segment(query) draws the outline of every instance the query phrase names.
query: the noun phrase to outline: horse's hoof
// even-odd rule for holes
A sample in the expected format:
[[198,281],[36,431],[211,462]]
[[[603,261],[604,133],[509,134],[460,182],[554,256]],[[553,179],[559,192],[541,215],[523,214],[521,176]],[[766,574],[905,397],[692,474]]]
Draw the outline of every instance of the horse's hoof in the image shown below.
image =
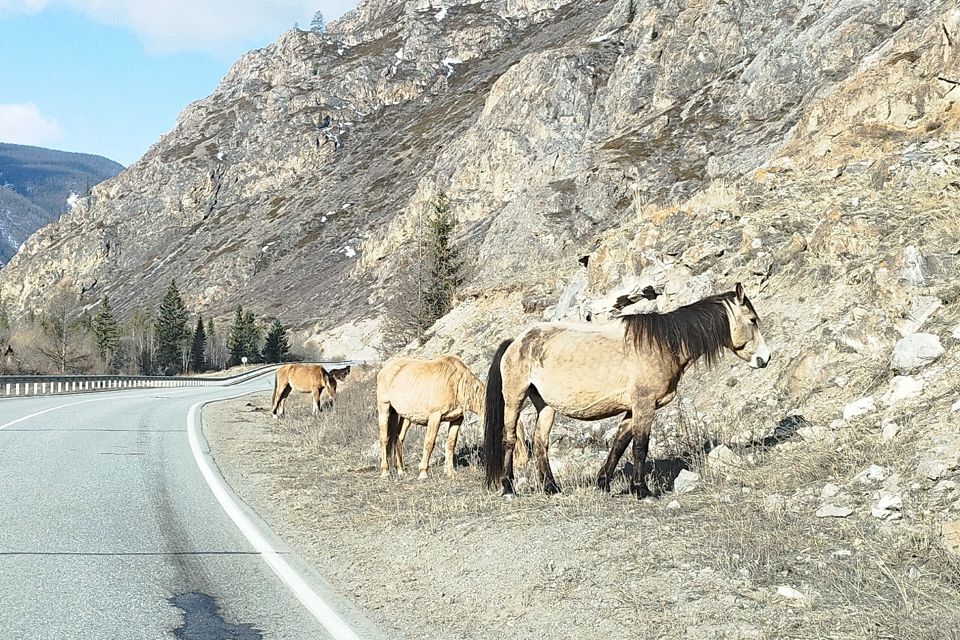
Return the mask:
[[560,486],[556,482],[551,480],[544,481],[544,492],[549,495],[553,495],[562,493]]
[[512,493],[502,493],[501,496],[502,499],[507,502],[511,502],[516,499],[516,494]]
[[389,472],[387,471],[382,471],[379,477],[381,479],[388,479],[390,476]]
[[651,492],[645,484],[634,484],[632,483],[630,487],[630,492],[637,497],[638,500],[641,500],[645,498],[651,497]]
[[418,476],[418,480],[424,480],[428,478],[428,475],[426,471],[421,471]]
[[605,475],[597,476],[596,485],[598,489],[607,493],[610,493],[611,489],[609,477]]

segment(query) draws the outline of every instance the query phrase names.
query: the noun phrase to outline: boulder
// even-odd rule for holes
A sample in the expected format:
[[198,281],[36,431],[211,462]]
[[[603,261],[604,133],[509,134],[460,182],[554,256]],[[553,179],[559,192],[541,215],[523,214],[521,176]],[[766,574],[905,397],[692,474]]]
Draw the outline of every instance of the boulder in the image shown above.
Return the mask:
[[862,416],[875,410],[875,403],[873,397],[869,396],[855,401],[846,405],[843,410],[843,419],[848,422],[855,418]]
[[674,492],[679,494],[688,493],[696,489],[696,488],[700,479],[700,474],[684,469],[680,471],[680,472],[674,482]]
[[890,365],[891,369],[905,374],[913,372],[935,361],[944,354],[944,350],[937,335],[925,333],[918,333],[904,337],[896,343],[891,358]]
[[841,506],[827,503],[821,506],[815,513],[816,517],[821,518],[831,517],[842,518],[850,516],[854,510],[849,507]]
[[888,407],[892,407],[903,400],[916,397],[922,394],[925,384],[923,380],[907,375],[896,376],[890,381],[888,390],[881,398],[881,402]]

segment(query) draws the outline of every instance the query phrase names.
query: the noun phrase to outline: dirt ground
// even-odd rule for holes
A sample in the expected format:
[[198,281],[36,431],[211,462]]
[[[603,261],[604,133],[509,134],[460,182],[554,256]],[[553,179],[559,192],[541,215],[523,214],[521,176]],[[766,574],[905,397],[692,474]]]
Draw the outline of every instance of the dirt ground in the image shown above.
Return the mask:
[[[905,452],[911,437],[881,445],[876,435],[848,434],[821,444],[791,441],[738,451],[742,465],[714,470],[701,455],[680,460],[702,476],[695,490],[681,495],[669,489],[679,464],[661,462],[654,483],[662,488],[660,499],[639,502],[629,495],[604,495],[591,486],[604,451],[576,451],[587,464],[564,463],[564,453],[557,454],[562,496],[546,496],[527,485],[517,499],[508,502],[483,488],[475,453],[479,432],[468,425],[461,438],[463,456],[454,478],[445,478],[436,452],[429,480],[417,481],[415,468],[422,443],[422,429],[414,429],[406,445],[407,477],[379,480],[371,383],[348,380],[341,388],[335,409],[312,418],[305,397],[292,397],[283,421],[269,415],[269,397],[263,393],[206,407],[203,428],[220,468],[236,492],[254,506],[275,531],[319,570],[337,592],[351,600],[384,630],[399,638],[682,638],[686,639],[823,638],[960,638],[960,562],[941,545],[935,520],[940,512],[960,509],[960,494],[951,483],[934,488],[908,483]],[[880,519],[870,514],[883,476],[883,488],[901,483],[904,505],[896,518]],[[854,512],[846,517],[816,517],[831,483]],[[862,473],[872,465],[884,471],[869,478]]]

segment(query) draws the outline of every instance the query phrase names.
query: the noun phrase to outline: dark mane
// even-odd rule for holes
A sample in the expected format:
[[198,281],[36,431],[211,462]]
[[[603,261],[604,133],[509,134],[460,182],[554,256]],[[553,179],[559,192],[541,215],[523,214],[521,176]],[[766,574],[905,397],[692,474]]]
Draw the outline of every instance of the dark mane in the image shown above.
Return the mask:
[[626,315],[621,318],[625,328],[625,337],[638,351],[648,346],[670,355],[677,361],[685,355],[693,362],[703,358],[710,367],[718,360],[724,347],[732,347],[730,327],[725,303],[736,304],[735,293],[730,292],[711,296],[667,313],[650,313]]

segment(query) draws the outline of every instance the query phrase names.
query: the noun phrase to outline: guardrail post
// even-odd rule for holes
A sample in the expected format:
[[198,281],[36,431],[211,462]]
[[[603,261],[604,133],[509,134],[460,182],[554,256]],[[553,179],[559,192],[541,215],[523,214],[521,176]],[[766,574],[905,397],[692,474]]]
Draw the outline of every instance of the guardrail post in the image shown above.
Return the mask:
[[15,383],[15,395],[18,396],[20,395],[20,383]]

